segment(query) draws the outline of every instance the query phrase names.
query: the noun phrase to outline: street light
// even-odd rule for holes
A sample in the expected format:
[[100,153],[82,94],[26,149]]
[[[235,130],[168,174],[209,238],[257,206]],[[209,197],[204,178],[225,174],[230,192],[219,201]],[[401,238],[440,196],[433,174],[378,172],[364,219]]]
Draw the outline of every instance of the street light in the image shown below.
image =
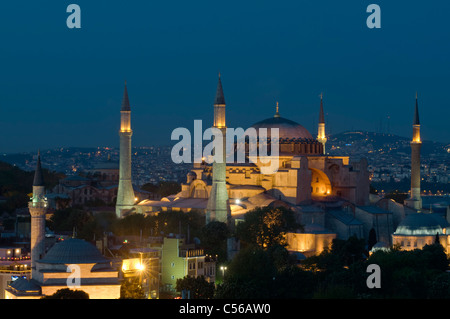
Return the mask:
[[136,269],[141,272],[145,269],[145,265],[141,263],[139,263],[136,265]]
[[220,268],[222,271],[222,277],[224,277],[224,273],[226,269],[227,271],[227,267],[225,266],[221,266]]

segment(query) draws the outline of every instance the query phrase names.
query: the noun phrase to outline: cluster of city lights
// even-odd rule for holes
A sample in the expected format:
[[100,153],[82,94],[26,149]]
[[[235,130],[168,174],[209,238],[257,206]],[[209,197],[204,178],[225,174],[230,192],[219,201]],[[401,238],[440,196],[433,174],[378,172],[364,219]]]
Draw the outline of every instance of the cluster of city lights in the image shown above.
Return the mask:
[[22,257],[0,257],[0,260],[3,261],[8,261],[25,260],[29,260],[32,258],[28,256],[24,256]]

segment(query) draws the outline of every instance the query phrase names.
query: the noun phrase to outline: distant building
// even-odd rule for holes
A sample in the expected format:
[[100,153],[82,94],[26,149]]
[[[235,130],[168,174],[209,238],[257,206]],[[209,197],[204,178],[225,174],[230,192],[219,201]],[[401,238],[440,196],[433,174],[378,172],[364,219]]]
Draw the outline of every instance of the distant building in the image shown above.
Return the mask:
[[175,291],[177,279],[181,279],[187,276],[191,276],[195,277],[204,276],[207,281],[213,283],[215,282],[216,259],[212,256],[207,256],[202,249],[197,249],[194,244],[185,244],[185,239],[176,237],[170,238],[165,237],[164,240],[161,253],[161,281],[162,291],[174,293]]
[[5,292],[9,284],[10,284],[16,280],[20,279],[29,279],[31,274],[31,264],[29,259],[11,260],[5,260],[2,258],[0,262],[0,299],[6,299]]
[[[75,175],[66,177],[66,178],[60,180],[59,184],[53,189],[53,194],[50,194],[51,197],[58,197],[54,194],[62,195],[66,198],[69,197],[71,201],[71,206],[78,205],[85,205],[97,201],[101,201],[107,204],[113,203],[117,195],[118,180],[111,179],[116,176],[114,173],[106,175],[107,174],[98,174],[89,172],[86,176]],[[118,168],[115,169],[118,173]]]
[[[119,178],[119,164],[109,161],[101,163],[97,163],[92,168],[84,170],[83,175],[72,175],[60,180],[59,184],[54,187],[53,192],[47,195],[50,205],[55,205],[54,209],[62,208],[60,202],[70,198],[70,206],[78,205],[85,206],[97,206],[101,204],[108,205],[116,202],[118,192]],[[143,200],[152,197],[154,198],[155,194],[142,190],[133,184],[134,193],[137,200]]]
[[29,255],[26,252],[26,250],[20,247],[10,246],[0,247],[0,299],[5,299],[5,291],[8,285],[14,281],[20,278],[29,278],[31,274],[31,263]]

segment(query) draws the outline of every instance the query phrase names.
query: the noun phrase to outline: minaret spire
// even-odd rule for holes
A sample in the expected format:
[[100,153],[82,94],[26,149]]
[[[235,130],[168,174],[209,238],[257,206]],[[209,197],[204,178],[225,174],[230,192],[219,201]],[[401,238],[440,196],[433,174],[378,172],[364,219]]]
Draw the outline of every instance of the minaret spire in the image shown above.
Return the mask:
[[221,75],[219,71],[218,77],[218,81],[214,103],[214,127],[219,128],[224,128],[226,127],[225,122],[225,107],[226,105],[223,90],[221,79]]
[[325,154],[325,145],[327,141],[326,135],[325,132],[325,123],[323,107],[323,93],[321,93],[320,96],[320,108],[319,115],[318,130],[318,134],[317,139],[322,145],[323,150],[323,154]]
[[42,171],[40,155],[40,150],[38,150],[37,161],[35,173],[34,177],[33,186],[44,186],[44,181]]
[[323,104],[323,93],[321,93],[320,96],[320,108],[319,119],[319,123],[325,123],[324,117]]
[[131,111],[130,106],[128,94],[127,87],[127,83],[125,79],[124,88],[124,92],[122,102],[122,106],[121,110],[124,111]]
[[216,95],[214,102],[214,127],[222,131],[222,144],[223,148],[222,153],[223,155],[221,159],[215,160],[212,164],[212,184],[210,194],[208,200],[206,212],[206,223],[213,221],[218,221],[227,223],[230,221],[231,215],[229,204],[227,187],[226,182],[226,131],[225,108],[226,108],[220,73],[219,74]]
[[42,258],[45,252],[45,223],[48,204],[45,197],[45,190],[40,158],[40,150],[38,154],[36,167],[33,184],[33,196],[31,200],[28,204],[29,211],[31,216],[31,238],[30,242],[31,254],[32,278],[37,276],[36,269],[36,261]]
[[419,115],[418,104],[418,94],[416,91],[416,98],[415,96],[416,101],[415,108],[414,118],[413,125],[420,125]]
[[135,199],[131,176],[131,139],[133,132],[131,128],[131,110],[128,95],[127,84],[125,80],[124,92],[121,109],[121,122],[119,134],[120,140],[120,149],[119,172],[119,182],[116,203],[116,214],[119,219],[126,214],[132,211],[134,207]]
[[226,105],[225,100],[222,85],[220,72],[219,71],[218,77],[218,81],[214,105]]
[[413,125],[413,135],[412,140],[410,144],[411,148],[411,184],[410,197],[405,200],[405,205],[413,208],[419,211],[422,209],[421,188],[420,163],[420,152],[422,143],[420,133],[420,125],[418,105],[418,95],[416,91],[415,103],[415,107]]

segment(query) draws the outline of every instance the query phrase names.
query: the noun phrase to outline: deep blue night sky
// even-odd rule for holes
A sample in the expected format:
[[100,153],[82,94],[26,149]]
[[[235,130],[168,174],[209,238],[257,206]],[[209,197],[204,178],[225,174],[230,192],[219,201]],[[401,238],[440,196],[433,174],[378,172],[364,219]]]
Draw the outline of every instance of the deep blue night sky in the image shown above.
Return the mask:
[[[280,103],[280,115],[301,123],[316,136],[320,93],[323,92],[328,134],[355,129],[378,131],[381,120],[386,132],[388,115],[391,133],[411,137],[415,94],[418,90],[423,139],[450,143],[450,92],[450,28],[448,22],[450,1],[327,1],[323,0],[293,1],[160,1],[40,0],[3,3],[0,8],[0,71],[0,152],[17,152],[65,146],[118,146],[119,119],[124,80],[127,80],[132,111],[133,145],[169,144],[171,131],[178,126],[192,128],[194,119],[203,119],[206,125],[211,125],[218,70],[220,71],[227,105],[227,126],[232,127],[246,127],[274,114],[276,100]],[[71,2],[81,6],[81,29],[68,29],[66,8]],[[381,6],[381,29],[368,29],[366,8],[371,2]]]

